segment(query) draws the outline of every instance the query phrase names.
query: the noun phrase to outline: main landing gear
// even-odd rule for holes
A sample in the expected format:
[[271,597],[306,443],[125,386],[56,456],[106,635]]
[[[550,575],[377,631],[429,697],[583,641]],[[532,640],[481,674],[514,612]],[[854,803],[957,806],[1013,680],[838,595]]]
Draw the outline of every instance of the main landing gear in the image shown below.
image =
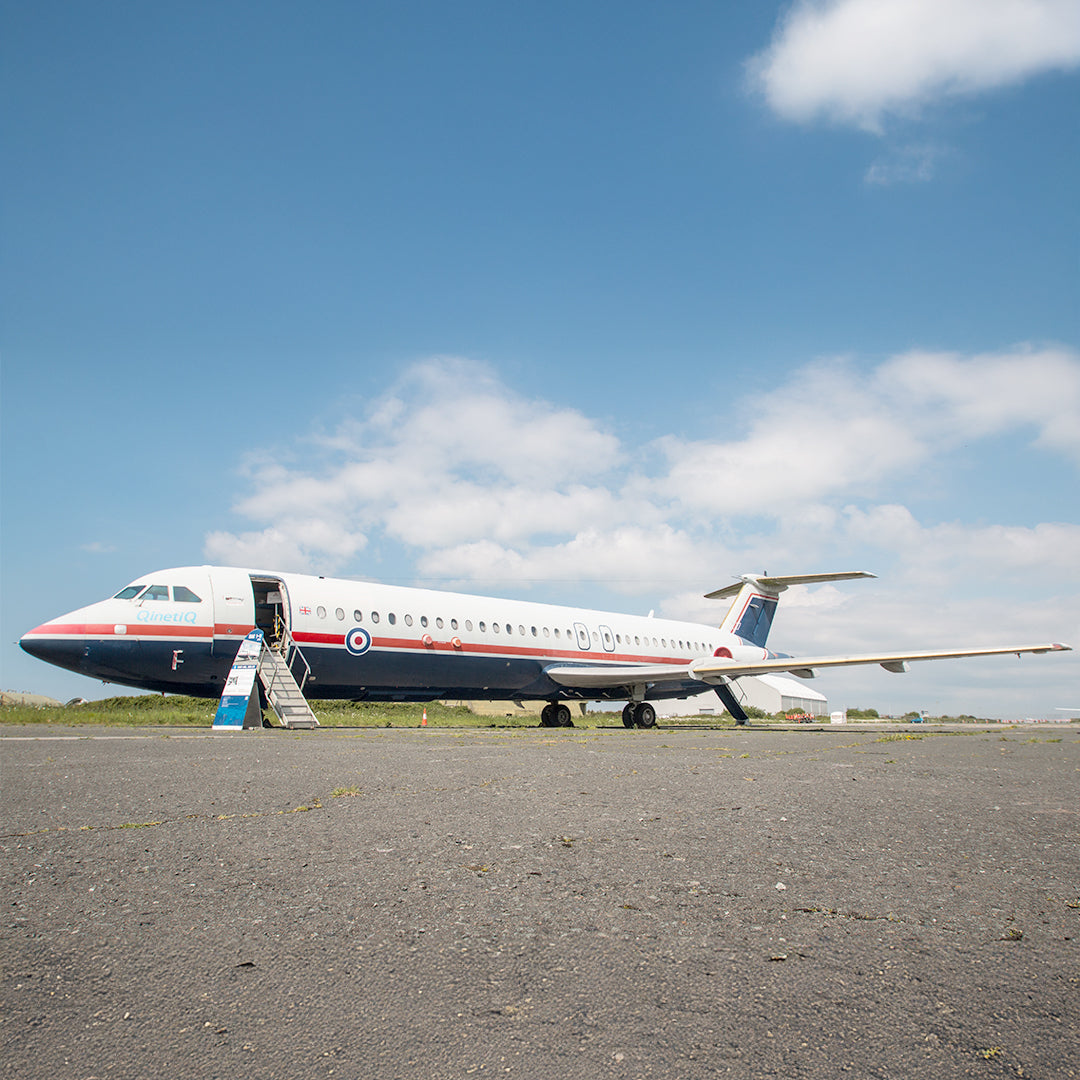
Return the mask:
[[622,720],[625,728],[653,728],[656,723],[656,710],[649,702],[629,702],[622,711]]
[[573,727],[572,715],[569,706],[562,702],[553,702],[544,706],[541,713],[541,725],[545,727]]

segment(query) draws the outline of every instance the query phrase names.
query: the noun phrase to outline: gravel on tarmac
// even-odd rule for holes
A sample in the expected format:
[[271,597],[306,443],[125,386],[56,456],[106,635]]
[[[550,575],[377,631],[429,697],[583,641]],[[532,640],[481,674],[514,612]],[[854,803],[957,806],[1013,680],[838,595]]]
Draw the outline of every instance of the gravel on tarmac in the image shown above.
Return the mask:
[[91,1080],[159,1078],[589,1078],[1080,1077],[1080,732],[1073,728],[890,733],[846,728],[818,730],[357,730],[210,732],[11,728],[0,733],[4,919],[0,933],[0,1068],[4,1077]]

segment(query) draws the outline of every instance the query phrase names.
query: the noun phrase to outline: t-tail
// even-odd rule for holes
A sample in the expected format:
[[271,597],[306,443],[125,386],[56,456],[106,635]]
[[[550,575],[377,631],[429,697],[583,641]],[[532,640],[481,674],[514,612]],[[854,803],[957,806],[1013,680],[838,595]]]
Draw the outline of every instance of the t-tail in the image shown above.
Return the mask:
[[723,599],[731,596],[735,598],[720,625],[720,630],[733,634],[748,644],[765,647],[777,606],[779,595],[791,585],[824,583],[834,581],[876,577],[865,571],[783,576],[742,574],[740,581],[705,595],[710,599]]

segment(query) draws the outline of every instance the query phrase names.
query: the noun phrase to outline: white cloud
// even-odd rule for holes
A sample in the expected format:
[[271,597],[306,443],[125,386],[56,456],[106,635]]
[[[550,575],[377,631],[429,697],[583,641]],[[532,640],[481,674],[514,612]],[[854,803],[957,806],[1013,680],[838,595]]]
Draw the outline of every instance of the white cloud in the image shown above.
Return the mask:
[[837,361],[811,365],[778,391],[746,404],[743,410],[754,417],[748,434],[735,440],[690,442],[671,437],[659,441],[669,464],[667,473],[655,481],[656,492],[665,492],[684,507],[721,515],[780,513],[796,505],[805,506],[841,491],[868,490],[881,478],[924,459],[929,449],[876,386],[848,362]]
[[940,432],[946,439],[977,438],[1026,425],[1038,430],[1038,445],[1063,454],[1080,464],[1080,369],[1075,351],[1058,347],[1026,348],[965,358],[957,354],[913,351],[901,355],[883,365],[876,375],[882,394],[891,393],[904,399],[904,407],[923,428]]
[[[852,539],[866,543],[870,519],[899,545],[917,524],[891,494],[895,486],[952,447],[1008,433],[1032,432],[1036,445],[1080,464],[1080,357],[1073,349],[1024,347],[975,357],[912,350],[867,369],[845,359],[810,364],[770,394],[734,406],[734,414],[753,417],[747,430],[727,440],[662,438],[650,447],[625,446],[579,411],[521,398],[495,380],[488,369],[461,361],[425,363],[331,438],[318,439],[313,463],[303,469],[276,465],[251,473],[252,490],[236,503],[237,512],[263,528],[239,534],[219,532],[207,539],[207,555],[224,561],[263,562],[272,554],[282,566],[339,570],[375,536],[412,550],[430,574],[468,575],[482,571],[484,559],[526,559],[529,578],[564,577],[572,565],[581,576],[632,577],[660,564],[697,569],[693,551],[728,552],[748,542],[771,561],[829,545],[845,528]],[[855,498],[877,505],[862,517],[843,509]]]
[[923,527],[905,506],[887,505],[864,510],[847,507],[842,528],[851,541],[868,546],[887,546],[899,560],[906,579],[938,583],[992,578],[1012,584],[1025,579],[1040,590],[1080,583],[1080,524],[1043,522],[1032,526],[1002,525],[966,525],[956,521]]
[[415,365],[362,416],[352,419],[331,435],[310,439],[309,462],[302,468],[248,466],[252,490],[237,502],[234,510],[247,519],[268,524],[262,531],[213,534],[207,541],[207,555],[227,562],[254,563],[254,555],[277,555],[282,568],[338,570],[365,545],[369,531],[414,549],[446,549],[483,537],[509,544],[540,534],[585,528],[598,517],[615,516],[610,486],[598,482],[620,461],[620,441],[576,410],[528,400],[507,390],[485,366],[458,359],[436,359]]
[[939,147],[925,144],[913,144],[892,149],[886,154],[872,163],[864,175],[864,180],[868,184],[884,187],[899,184],[921,183],[930,181],[935,173],[936,164],[944,153]]
[[1046,71],[1070,68],[1080,63],[1080,5],[1071,0],[808,0],[794,5],[780,21],[770,45],[748,63],[750,79],[774,111],[786,119],[803,123],[822,119],[880,132],[887,116],[909,114],[934,101],[1016,83]]
[[614,592],[637,594],[673,580],[711,580],[717,565],[728,561],[717,557],[717,544],[703,544],[688,532],[665,525],[642,527],[630,524],[618,524],[609,528],[585,527],[563,542],[547,545],[530,542],[515,550],[485,539],[427,553],[418,563],[422,574],[468,582],[517,581],[523,588],[538,582],[601,581]]

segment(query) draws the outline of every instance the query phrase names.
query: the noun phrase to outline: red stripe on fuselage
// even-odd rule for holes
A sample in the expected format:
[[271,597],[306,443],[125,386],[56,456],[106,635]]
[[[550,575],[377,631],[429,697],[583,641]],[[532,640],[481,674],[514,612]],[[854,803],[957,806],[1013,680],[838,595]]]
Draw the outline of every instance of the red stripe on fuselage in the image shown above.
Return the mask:
[[[52,623],[42,625],[27,632],[27,636],[58,637],[116,638],[163,637],[209,639],[213,634],[212,627],[186,624],[148,624],[144,623],[132,624],[61,624]],[[125,632],[116,632],[117,625],[126,626]]]
[[[434,641],[430,646],[417,639],[384,638],[372,638],[372,650],[407,651],[423,654],[438,652],[465,654],[490,658],[521,657],[543,660],[575,660],[583,662],[630,663],[641,663],[679,666],[688,663],[692,657],[678,657],[574,650],[548,649],[540,647],[512,646],[500,646],[463,642],[459,648],[448,641]],[[345,648],[345,636],[297,631],[293,635],[298,645],[320,645]]]

